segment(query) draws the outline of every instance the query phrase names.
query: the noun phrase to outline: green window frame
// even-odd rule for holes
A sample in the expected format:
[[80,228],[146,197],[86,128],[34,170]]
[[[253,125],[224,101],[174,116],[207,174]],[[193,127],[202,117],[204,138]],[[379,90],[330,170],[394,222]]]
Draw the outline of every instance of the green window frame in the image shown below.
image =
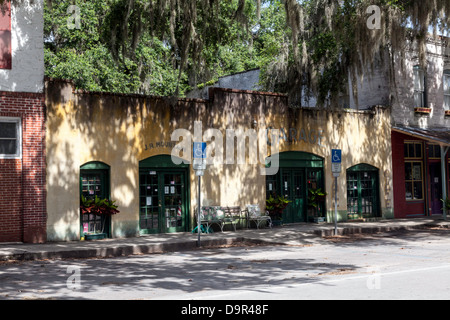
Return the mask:
[[[80,201],[82,196],[89,199],[93,199],[96,196],[102,199],[110,199],[110,166],[101,162],[89,162],[80,167]],[[110,225],[111,221],[109,216],[106,221],[102,221],[102,217],[91,215],[86,215],[80,216],[80,224],[81,236],[83,237],[85,233],[100,229],[103,222],[105,226],[105,230],[104,230],[108,237],[110,236]]]

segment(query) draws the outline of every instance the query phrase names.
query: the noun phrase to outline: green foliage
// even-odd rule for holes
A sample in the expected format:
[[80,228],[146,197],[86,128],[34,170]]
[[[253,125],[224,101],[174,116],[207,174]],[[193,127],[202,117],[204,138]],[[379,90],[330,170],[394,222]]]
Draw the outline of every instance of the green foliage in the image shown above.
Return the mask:
[[[45,0],[44,23],[46,77],[73,79],[78,88],[94,91],[106,91],[126,93],[141,93],[166,96],[182,96],[189,90],[225,75],[256,68],[261,68],[261,85],[266,90],[288,94],[293,105],[300,105],[304,87],[317,97],[319,106],[335,102],[340,94],[346,94],[349,77],[353,81],[380,60],[387,48],[388,54],[403,53],[407,38],[402,30],[412,23],[416,39],[423,41],[430,25],[448,31],[450,7],[447,0],[424,1],[420,0],[347,0],[337,1],[315,0],[97,0]],[[381,30],[370,30],[366,24],[368,16],[366,10],[369,5],[378,5],[382,13]],[[67,23],[73,14],[67,11],[70,4],[80,7],[81,28],[69,28]],[[420,52],[421,64],[427,55]],[[389,56],[385,61],[393,60]]]
[[96,195],[94,199],[88,199],[83,196],[81,198],[80,208],[81,214],[92,214],[96,215],[105,216],[113,215],[119,213],[118,207],[115,202],[108,199],[100,199]]
[[316,208],[320,206],[320,204],[324,202],[327,194],[326,192],[323,192],[321,188],[314,189],[310,188],[308,191],[308,206],[310,206]]
[[441,200],[443,203],[443,209],[446,210],[450,211],[450,198],[449,198],[444,199],[446,200],[442,199]]
[[273,195],[271,194],[267,200],[266,198],[266,209],[273,220],[280,220],[284,209],[293,201],[288,200],[286,197],[282,196]]
[[[173,0],[160,2],[139,0],[68,0],[52,1],[45,1],[44,14],[45,57],[46,77],[72,79],[77,88],[92,91],[102,91],[126,93],[140,93],[165,96],[177,95],[183,96],[186,91],[200,83],[206,83],[221,76],[258,67],[258,60],[253,49],[253,38],[251,30],[256,22],[256,2],[237,0],[226,1],[214,0],[209,1],[197,0],[193,1],[179,0],[177,10],[172,11]],[[68,22],[73,22],[74,13],[67,9],[73,4],[80,8],[81,28],[71,28]]]

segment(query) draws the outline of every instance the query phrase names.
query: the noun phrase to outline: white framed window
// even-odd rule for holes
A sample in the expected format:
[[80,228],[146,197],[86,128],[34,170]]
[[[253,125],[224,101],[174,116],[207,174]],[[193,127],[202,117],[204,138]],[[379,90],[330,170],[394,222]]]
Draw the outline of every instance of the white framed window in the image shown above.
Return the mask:
[[444,100],[444,110],[450,110],[450,69],[444,71],[443,82]]
[[22,156],[22,133],[21,118],[9,117],[0,117],[0,159],[20,159]]
[[417,108],[425,108],[426,106],[425,91],[425,74],[423,70],[424,69],[421,69],[419,65],[415,65],[417,66],[414,66],[414,107]]

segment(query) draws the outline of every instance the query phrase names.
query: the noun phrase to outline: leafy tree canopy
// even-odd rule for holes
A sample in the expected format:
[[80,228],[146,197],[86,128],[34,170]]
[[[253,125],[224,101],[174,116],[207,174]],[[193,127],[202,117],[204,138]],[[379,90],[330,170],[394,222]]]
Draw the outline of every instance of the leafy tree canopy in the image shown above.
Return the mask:
[[[320,104],[334,103],[350,79],[354,81],[380,62],[392,69],[395,55],[402,56],[409,41],[418,43],[420,61],[425,66],[426,57],[425,40],[430,31],[444,33],[449,31],[450,0],[193,0],[45,0],[45,63],[47,76],[74,80],[77,87],[93,91],[154,94],[168,96],[181,96],[189,89],[227,74],[257,68],[262,70],[261,83],[265,89],[288,94],[292,106],[299,106],[304,94],[313,94]],[[375,19],[376,28],[368,27],[369,19]],[[77,27],[75,16],[80,18]],[[74,4],[79,12],[73,11]],[[21,3],[28,0],[16,0]],[[374,7],[379,10],[367,10]]]

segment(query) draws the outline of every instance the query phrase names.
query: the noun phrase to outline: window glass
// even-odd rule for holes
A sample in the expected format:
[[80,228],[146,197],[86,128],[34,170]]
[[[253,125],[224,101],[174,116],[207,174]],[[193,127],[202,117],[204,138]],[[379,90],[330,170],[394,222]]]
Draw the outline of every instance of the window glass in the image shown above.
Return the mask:
[[425,76],[424,72],[419,66],[415,66],[414,69],[414,107],[425,107]]
[[20,157],[21,154],[20,149],[20,119],[14,118],[4,118],[0,120],[0,157],[5,158],[13,158]]
[[444,110],[450,110],[450,70],[445,70],[444,75],[443,81],[444,99]]

